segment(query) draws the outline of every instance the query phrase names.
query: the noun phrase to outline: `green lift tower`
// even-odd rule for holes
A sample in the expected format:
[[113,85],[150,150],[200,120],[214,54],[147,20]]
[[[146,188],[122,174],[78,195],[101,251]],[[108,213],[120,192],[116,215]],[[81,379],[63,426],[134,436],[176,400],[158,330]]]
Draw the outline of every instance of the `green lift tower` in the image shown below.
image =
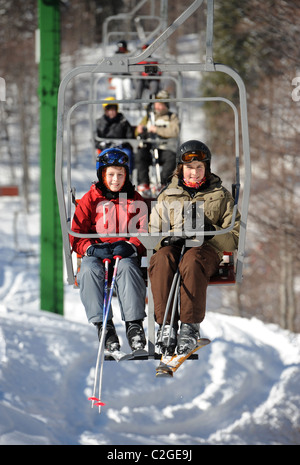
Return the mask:
[[61,230],[55,183],[55,164],[56,142],[57,112],[57,97],[60,80],[60,21],[59,0],[38,0],[40,45],[39,72],[40,125],[40,183],[41,205],[41,226],[40,290],[41,309],[56,313],[63,314],[63,254]]

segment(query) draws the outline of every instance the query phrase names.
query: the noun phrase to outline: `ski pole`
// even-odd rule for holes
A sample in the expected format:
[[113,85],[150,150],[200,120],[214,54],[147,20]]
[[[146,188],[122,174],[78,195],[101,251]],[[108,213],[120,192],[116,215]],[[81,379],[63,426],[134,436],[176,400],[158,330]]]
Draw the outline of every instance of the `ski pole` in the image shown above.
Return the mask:
[[[112,280],[109,297],[107,305],[108,311],[109,309],[110,307],[113,294],[113,292],[115,284],[117,272],[119,261],[123,258],[120,256],[114,256],[115,262],[113,275]],[[108,316],[108,312],[107,311],[107,314]]]
[[111,260],[107,258],[103,260],[105,267],[105,273],[104,290],[104,296],[103,313],[103,321],[106,310],[107,293],[108,289],[108,278],[109,264],[111,261]]
[[161,184],[161,176],[160,171],[159,158],[158,149],[156,148],[153,150],[155,161],[156,172],[157,182],[160,187]]
[[176,310],[177,310],[178,296],[179,293],[180,279],[179,264],[181,260],[185,250],[185,243],[182,247],[182,248],[178,264],[177,273],[177,278],[175,287],[173,303],[171,315],[170,324],[170,330],[167,343],[167,347],[169,347],[170,346],[171,334],[174,322]]
[[178,273],[178,276],[175,289],[173,303],[171,315],[170,324],[170,330],[167,343],[167,347],[169,347],[170,346],[171,334],[174,323],[175,315],[177,307],[179,290],[180,282],[180,273]]
[[99,392],[98,397],[100,401],[99,409],[99,413],[101,412],[101,408],[102,402],[101,404],[102,382],[103,376],[104,354],[104,350],[106,330],[107,322],[110,309],[113,292],[115,284],[119,261],[123,257],[119,256],[114,256],[115,262],[113,275],[110,290],[108,301],[106,305],[104,322],[103,325],[103,331],[101,337],[101,346],[102,346],[100,366],[99,383]]
[[[161,329],[160,340],[157,342],[162,342],[163,334],[164,329],[171,304],[171,303],[173,296],[175,296],[175,300],[173,303],[172,313],[171,314],[170,329],[172,329],[173,324],[175,315],[175,312],[177,304],[177,298],[180,281],[179,264],[183,256],[185,249],[185,244],[183,244],[180,255],[177,269],[175,275],[174,275],[171,287],[169,294],[165,311],[164,316],[163,323]],[[171,334],[171,331],[170,332],[167,345],[169,346]]]
[[[113,294],[119,262],[122,257],[120,256],[114,256],[115,262],[113,275],[110,290],[108,301],[107,300],[105,311],[101,337],[99,345],[99,352],[100,364],[99,381],[98,400],[99,410],[99,414],[101,411],[101,406],[104,404],[101,402],[102,384],[103,375],[104,355],[104,350],[106,331],[106,327]],[[95,374],[95,383],[96,381],[96,372]],[[96,371],[98,372],[98,368]]]
[[106,332],[106,327],[104,327],[104,322],[107,309],[106,301],[107,301],[108,282],[108,278],[109,264],[112,261],[109,259],[105,259],[103,260],[105,268],[104,292],[103,313],[103,317],[102,332],[101,337],[99,342],[97,358],[96,364],[95,375],[94,386],[93,391],[93,395],[91,399],[92,401],[92,408],[94,405],[95,400],[100,400],[96,397],[97,377],[98,379],[99,364],[103,340],[102,339],[103,336]]

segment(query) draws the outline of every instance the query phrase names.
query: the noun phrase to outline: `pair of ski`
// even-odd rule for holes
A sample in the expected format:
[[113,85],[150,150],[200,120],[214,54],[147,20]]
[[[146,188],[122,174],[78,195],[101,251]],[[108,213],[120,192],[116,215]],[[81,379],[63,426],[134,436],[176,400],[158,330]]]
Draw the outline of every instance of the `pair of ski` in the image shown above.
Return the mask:
[[[196,347],[192,351],[181,354],[167,355],[162,355],[160,363],[156,369],[156,377],[172,377],[173,375],[182,364],[186,360],[194,353],[201,348],[207,345],[211,342],[209,339],[204,338],[200,338],[197,342]],[[185,250],[185,243],[182,247],[176,272],[174,276],[168,298],[161,330],[161,338],[158,342],[158,344],[162,343],[164,329],[167,319],[171,305],[172,300],[173,298],[173,303],[171,313],[169,338],[168,336],[167,346],[170,346],[171,330],[174,324],[175,314],[177,309],[180,280],[179,264],[184,254]]]
[[[201,348],[207,345],[211,342],[209,339],[205,338],[198,339],[196,347],[192,351],[178,355],[177,354],[169,355],[162,355],[160,362],[156,369],[156,377],[172,377],[179,367],[193,354]],[[137,350],[127,353],[118,350],[112,351],[105,350],[105,356],[108,358],[112,358],[118,362],[129,360],[136,360],[141,359],[148,358],[148,352],[143,349],[137,349]]]
[[201,348],[207,345],[212,341],[206,338],[199,338],[195,348],[189,352],[181,354],[166,355],[162,355],[160,362],[156,369],[156,377],[173,377],[173,375],[178,369],[189,357]]

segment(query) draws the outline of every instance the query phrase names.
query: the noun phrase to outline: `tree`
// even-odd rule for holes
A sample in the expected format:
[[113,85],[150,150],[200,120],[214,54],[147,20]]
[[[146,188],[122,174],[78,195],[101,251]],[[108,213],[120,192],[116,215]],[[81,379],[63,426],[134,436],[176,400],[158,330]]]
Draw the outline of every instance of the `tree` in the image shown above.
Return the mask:
[[[242,2],[221,0],[216,11],[216,40],[214,46],[216,53],[215,61],[219,61],[236,69],[245,81],[248,97],[248,104],[251,154],[253,170],[247,242],[248,255],[244,277],[244,281],[239,290],[239,313],[243,315],[253,315],[256,311],[263,320],[279,323],[282,327],[295,331],[300,331],[299,302],[297,298],[296,278],[299,273],[299,251],[297,247],[297,233],[299,229],[299,175],[299,159],[298,155],[299,131],[295,120],[299,115],[299,109],[291,97],[293,79],[297,74],[297,62],[298,52],[294,34],[299,20],[300,13],[298,8],[290,2],[275,0],[260,2],[253,0]],[[229,118],[225,108],[222,112],[211,112],[206,108],[208,130],[213,132],[215,141],[214,151],[223,155],[223,161],[229,156],[230,146],[225,145],[230,132],[228,124]],[[211,82],[204,81],[204,92],[210,94],[212,91],[235,98],[235,91],[229,82],[221,76],[216,76]]]
[[[5,114],[10,117],[5,123],[5,144],[12,164],[22,167],[22,193],[26,210],[29,210],[29,198],[30,184],[29,173],[30,139],[34,128],[37,124],[36,113],[32,111],[33,103],[37,104],[36,94],[37,78],[37,68],[34,57],[34,50],[35,30],[37,26],[36,2],[32,0],[27,2],[17,1],[0,1],[0,28],[1,54],[0,75],[4,77],[7,85],[6,93]],[[19,130],[12,131],[15,124]]]

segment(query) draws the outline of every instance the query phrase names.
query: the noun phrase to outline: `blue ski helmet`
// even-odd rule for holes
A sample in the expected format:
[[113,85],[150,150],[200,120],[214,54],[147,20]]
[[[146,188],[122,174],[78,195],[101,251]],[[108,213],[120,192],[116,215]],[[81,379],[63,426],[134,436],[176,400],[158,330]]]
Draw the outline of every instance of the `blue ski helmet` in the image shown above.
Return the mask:
[[120,166],[125,168],[127,176],[128,178],[129,170],[129,157],[125,152],[118,148],[109,148],[104,150],[98,155],[96,163],[96,167],[98,179],[101,180],[102,176],[102,172],[103,168],[110,166]]

